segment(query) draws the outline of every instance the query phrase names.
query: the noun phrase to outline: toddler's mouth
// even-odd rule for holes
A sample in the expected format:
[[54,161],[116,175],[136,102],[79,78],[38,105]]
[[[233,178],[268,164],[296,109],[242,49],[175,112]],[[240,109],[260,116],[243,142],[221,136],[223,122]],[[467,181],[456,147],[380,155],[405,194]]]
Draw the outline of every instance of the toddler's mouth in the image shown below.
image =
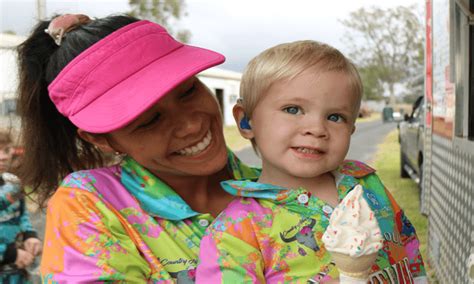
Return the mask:
[[298,152],[305,154],[323,154],[324,152],[318,149],[305,147],[294,147],[292,148]]

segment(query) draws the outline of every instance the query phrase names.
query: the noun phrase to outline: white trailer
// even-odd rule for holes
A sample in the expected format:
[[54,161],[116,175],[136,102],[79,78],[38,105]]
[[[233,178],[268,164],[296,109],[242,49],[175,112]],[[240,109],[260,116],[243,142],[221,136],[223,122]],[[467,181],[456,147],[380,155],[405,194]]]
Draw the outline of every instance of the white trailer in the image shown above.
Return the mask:
[[428,237],[429,262],[434,269],[438,280],[442,283],[474,283],[474,268],[471,260],[474,253],[474,61],[474,15],[474,0],[426,0],[425,95],[426,104],[425,117],[425,134],[423,176],[422,212],[428,215],[429,226]]

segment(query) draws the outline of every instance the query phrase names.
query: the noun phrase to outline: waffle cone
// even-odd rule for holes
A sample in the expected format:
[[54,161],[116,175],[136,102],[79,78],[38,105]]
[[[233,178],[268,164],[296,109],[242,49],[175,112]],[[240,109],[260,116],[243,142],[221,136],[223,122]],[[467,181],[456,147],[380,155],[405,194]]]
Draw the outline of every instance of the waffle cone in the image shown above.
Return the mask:
[[352,257],[346,254],[335,252],[331,252],[331,256],[337,267],[340,273],[353,278],[362,279],[367,279],[372,266],[374,264],[377,257],[377,253],[367,255],[363,255],[358,257]]

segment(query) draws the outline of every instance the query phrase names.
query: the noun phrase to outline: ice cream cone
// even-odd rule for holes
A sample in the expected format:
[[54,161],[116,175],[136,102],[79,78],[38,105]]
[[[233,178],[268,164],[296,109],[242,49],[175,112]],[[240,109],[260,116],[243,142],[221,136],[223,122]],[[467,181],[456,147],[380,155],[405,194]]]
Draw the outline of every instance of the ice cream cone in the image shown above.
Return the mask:
[[328,227],[323,235],[322,239],[328,252],[330,252],[333,260],[340,273],[340,283],[367,283],[370,271],[383,244],[383,240],[376,216],[365,199],[363,189],[361,185],[357,185],[353,190],[349,192],[341,202],[334,210],[330,218]]
[[331,252],[331,255],[334,262],[340,273],[352,278],[363,280],[367,280],[372,266],[374,264],[377,257],[377,253],[374,253],[357,257],[352,257],[349,255],[335,252]]

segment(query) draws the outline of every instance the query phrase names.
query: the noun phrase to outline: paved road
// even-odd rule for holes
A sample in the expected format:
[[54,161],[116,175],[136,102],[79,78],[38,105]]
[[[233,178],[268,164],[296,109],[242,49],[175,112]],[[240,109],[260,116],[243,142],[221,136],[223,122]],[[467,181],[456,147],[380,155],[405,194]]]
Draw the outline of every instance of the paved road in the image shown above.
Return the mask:
[[389,123],[384,123],[380,120],[375,121],[356,124],[356,130],[351,139],[351,144],[347,158],[352,159],[359,160],[371,164],[371,163],[375,157],[376,150],[378,145],[383,142],[384,139],[388,133],[395,129],[397,124],[393,122]]
[[[377,149],[377,145],[381,143],[387,134],[391,131],[396,128],[396,123],[384,123],[378,119],[377,121],[357,123],[356,126],[356,132],[352,135],[351,144],[347,158],[358,160],[371,164]],[[252,147],[248,147],[236,152],[237,155],[241,160],[250,165],[261,166],[261,160],[255,155]]]

